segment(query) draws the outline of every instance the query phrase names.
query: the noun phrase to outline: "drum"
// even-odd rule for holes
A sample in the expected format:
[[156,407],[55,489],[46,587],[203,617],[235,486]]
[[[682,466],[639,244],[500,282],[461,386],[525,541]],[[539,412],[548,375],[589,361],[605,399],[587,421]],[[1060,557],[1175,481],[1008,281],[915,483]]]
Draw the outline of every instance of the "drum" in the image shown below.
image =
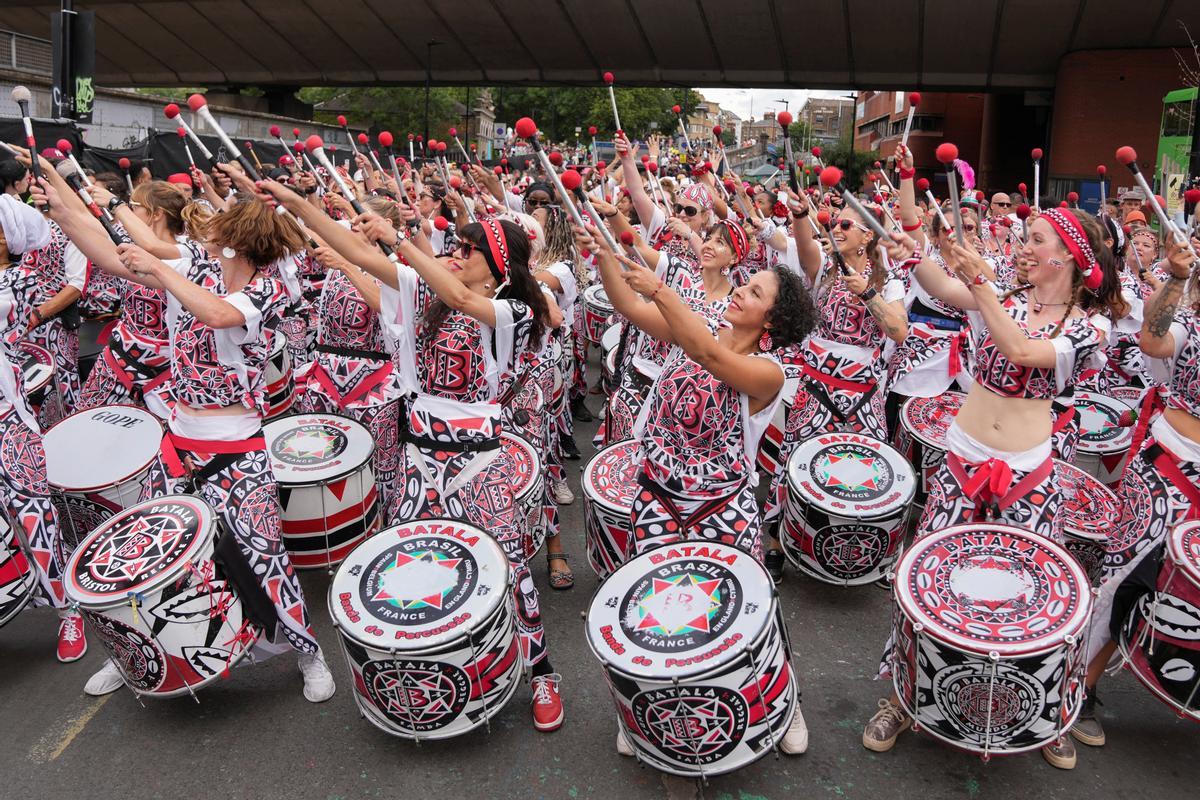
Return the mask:
[[586,545],[588,561],[597,576],[604,580],[625,561],[628,542],[632,527],[631,515],[634,498],[638,491],[637,476],[641,466],[638,443],[634,440],[625,440],[606,447],[593,456],[584,467],[581,483],[583,492]]
[[272,420],[289,412],[296,401],[296,388],[291,357],[287,347],[287,338],[282,330],[274,330],[271,337],[272,347],[265,369],[266,390],[268,397],[268,408],[265,419]]
[[52,354],[44,348],[30,342],[20,342],[20,348],[26,356],[22,364],[23,384],[25,393],[31,408],[36,412],[46,397],[47,390],[53,381],[54,373],[54,363]]
[[1130,668],[1142,683],[1180,715],[1200,722],[1200,521],[1191,521],[1178,524],[1167,537],[1155,591],[1148,593],[1138,600],[1120,631],[1118,645]]
[[896,432],[896,446],[917,471],[919,480],[916,497],[918,505],[923,506],[928,493],[929,483],[944,461],[947,449],[946,440],[948,430],[965,398],[964,393],[948,391],[939,396],[931,397],[910,397],[902,406],[900,414],[900,430]]
[[783,399],[764,432],[760,441],[756,461],[758,468],[768,475],[774,476],[782,473],[783,465],[780,455],[784,440],[787,421],[795,404],[797,396],[803,387],[801,380],[801,365],[785,360],[783,364],[785,378],[782,394]]
[[60,557],[63,562],[83,538],[113,515],[139,501],[150,469],[160,454],[164,431],[160,419],[144,408],[130,405],[112,405],[90,408],[67,417],[49,429],[43,436],[48,481],[59,518],[61,535],[55,545],[61,548]]
[[15,526],[11,525],[7,514],[0,511],[0,628],[11,620],[33,599],[37,586],[37,578],[33,559],[27,548],[22,532]]
[[212,559],[218,530],[215,510],[199,497],[189,495],[174,495],[145,501],[124,510],[91,533],[71,555],[64,572],[64,590],[69,601],[78,605],[92,631],[120,670],[128,687],[141,696],[162,698],[193,693],[222,676],[239,661],[254,644],[260,633],[245,617],[235,589],[223,577]]
[[1032,751],[1060,737],[1073,723],[1081,707],[1086,663],[1084,634],[1091,614],[1092,598],[1083,569],[1063,547],[1024,529],[987,522],[952,527],[917,539],[899,560],[894,586],[896,606],[892,666],[893,681],[903,709],[914,719],[914,727],[958,748],[988,756]]
[[1126,404],[1135,409],[1139,408],[1146,392],[1146,388],[1135,386],[1115,386],[1109,388],[1108,393],[1110,396]]
[[372,463],[375,446],[370,430],[351,418],[332,414],[303,414],[278,419],[265,425],[263,433],[279,493],[283,542],[294,566],[301,569],[327,567],[338,563],[365,538],[378,530],[380,518],[379,499]]
[[329,610],[354,679],[354,698],[363,717],[383,731],[407,739],[442,739],[460,735],[490,721],[504,707],[520,683],[522,669],[508,559],[493,539],[480,529],[457,521],[431,519],[403,523],[380,532],[357,547],[336,570],[328,593]]
[[708,777],[746,766],[776,747],[792,719],[796,703],[796,689],[787,634],[774,588],[763,566],[749,554],[730,545],[704,541],[663,545],[628,561],[604,581],[590,601],[585,621],[588,644],[604,668],[620,724],[639,759],[665,772],[692,777]]
[[87,317],[82,318],[78,332],[78,372],[80,376],[81,382],[86,382],[87,378],[111,337],[112,330],[118,319],[112,315],[93,318]]
[[819,580],[843,586],[870,583],[885,575],[895,560],[905,533],[904,522],[917,484],[912,467],[894,448],[876,439],[858,434],[827,434],[814,437],[796,447],[787,464],[788,490],[783,509],[781,542],[785,555],[798,569]]
[[1129,405],[1106,395],[1082,390],[1076,390],[1074,405],[1079,418],[1080,433],[1075,464],[1107,486],[1115,486],[1122,474],[1134,434]]
[[531,557],[541,550],[546,538],[544,472],[541,459],[532,444],[521,436],[504,431],[501,435],[502,450],[509,463],[505,470],[513,487],[513,500],[517,517],[524,522],[528,535],[526,539],[526,558]]
[[547,405],[545,395],[535,376],[531,376],[512,399],[502,409],[504,427],[510,429],[540,447],[545,442],[546,436],[545,416],[547,412]]
[[1115,531],[1121,515],[1121,508],[1115,494],[1096,479],[1075,465],[1056,460],[1055,464],[1062,501],[1061,513],[1066,548],[1081,564],[1093,585],[1098,579],[1104,560],[1108,538]]
[[617,362],[618,350],[614,348],[606,353],[603,360],[602,365],[601,388],[606,395],[610,394],[616,389]]
[[585,336],[590,342],[598,345],[602,343],[603,336],[609,325],[609,321],[614,309],[602,285],[596,283],[585,290],[583,296],[583,328]]

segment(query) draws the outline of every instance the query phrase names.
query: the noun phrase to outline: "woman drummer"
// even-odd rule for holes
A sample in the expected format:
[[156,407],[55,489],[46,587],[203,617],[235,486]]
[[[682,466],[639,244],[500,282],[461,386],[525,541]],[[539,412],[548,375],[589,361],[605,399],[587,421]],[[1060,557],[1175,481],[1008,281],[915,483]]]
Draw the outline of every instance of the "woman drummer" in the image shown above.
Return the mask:
[[[335,686],[312,629],[299,582],[282,542],[278,493],[261,430],[267,403],[265,372],[269,352],[267,331],[280,324],[288,299],[276,266],[305,246],[300,230],[260,200],[244,196],[209,221],[204,234],[205,258],[163,262],[135,244],[115,246],[78,201],[64,202],[69,196],[55,182],[43,189],[53,214],[79,248],[101,269],[166,292],[171,359],[169,389],[171,404],[163,453],[148,475],[143,499],[191,490],[215,508],[253,575],[274,606],[277,624],[265,637],[277,647],[297,650],[306,700],[319,703],[332,696]],[[85,687],[87,694],[100,695],[114,691],[124,683],[118,668],[111,660]]]
[[526,560],[524,531],[516,516],[508,463],[499,445],[501,377],[513,369],[520,341],[541,342],[548,301],[529,270],[530,243],[526,231],[513,222],[485,219],[459,229],[459,257],[442,263],[433,257],[419,229],[419,216],[406,206],[406,224],[397,230],[379,216],[366,214],[357,221],[368,237],[396,250],[408,265],[393,262],[278,183],[260,184],[347,259],[381,280],[381,318],[398,344],[395,356],[404,390],[414,394],[400,432],[402,443],[395,496],[387,518],[393,520],[435,517],[459,518],[487,530],[504,549],[513,572],[522,656],[532,671],[534,725],[540,731],[553,731],[562,725],[563,709],[558,687],[561,679],[550,664],[537,593]]
[[[954,244],[945,255],[959,279],[948,277],[942,267],[926,257],[915,269],[915,277],[930,294],[967,312],[975,354],[972,386],[947,433],[948,456],[930,482],[928,502],[918,528],[918,536],[972,521],[993,520],[1024,528],[1061,543],[1060,497],[1051,451],[1051,402],[1068,386],[1077,382],[1090,356],[1102,345],[1103,336],[1080,305],[1084,292],[1099,290],[1103,275],[1094,253],[1102,245],[1099,224],[1081,210],[1051,209],[1030,224],[1028,241],[1019,253],[1029,282],[1012,290],[999,289],[985,277],[987,262],[973,249]],[[912,723],[893,694],[865,726],[862,744],[877,753],[890,750],[899,734]],[[1047,761],[1058,768],[1071,769],[1076,755],[1068,736],[1042,748]],[[890,642],[879,675],[890,675]]]
[[[113,404],[144,405],[144,393],[164,383],[170,376],[170,347],[166,315],[167,300],[163,289],[118,279],[115,283],[119,300],[119,316],[109,341],[101,352],[82,389],[78,408],[84,409]],[[188,201],[173,185],[162,181],[151,181],[136,186],[130,201],[126,203],[98,185],[93,190],[93,200],[108,208],[133,241],[157,257],[170,260],[205,258],[205,251],[197,242],[184,235],[190,228],[195,236],[203,229],[203,221],[208,215],[199,205]]]
[[[58,608],[60,617],[56,657],[63,663],[79,660],[86,652],[87,646],[81,614],[68,611],[63,589],[57,514],[50,497],[41,429],[23,390],[22,365],[26,356],[20,345],[34,317],[38,287],[37,276],[19,266],[23,257],[51,244],[51,225],[35,210],[7,192],[0,195],[0,502],[3,506],[6,536],[13,535],[7,527],[19,524],[33,558],[28,559],[37,579],[33,605]],[[47,162],[42,169],[53,171]]]
[[[1166,275],[1158,289],[1147,299],[1140,340],[1141,348],[1150,361],[1149,372],[1163,383],[1153,387],[1143,402],[1132,454],[1118,489],[1122,517],[1108,545],[1102,569],[1098,596],[1094,604],[1089,644],[1089,664],[1085,682],[1087,692],[1082,712],[1071,731],[1073,738],[1092,747],[1105,744],[1104,730],[1096,714],[1097,686],[1117,646],[1112,632],[1120,628],[1134,604],[1134,597],[1116,595],[1123,585],[1136,583],[1135,569],[1161,544],[1175,525],[1200,517],[1200,316],[1200,296],[1195,283],[1196,260],[1190,249],[1171,240],[1167,246]],[[1200,249],[1200,241],[1192,239],[1192,249]]]
[[[601,276],[615,308],[646,334],[674,345],[638,418],[636,431],[644,458],[631,513],[632,532],[625,557],[630,558],[662,544],[693,540],[713,540],[741,547],[761,559],[755,461],[759,440],[782,398],[784,371],[774,353],[804,338],[815,324],[812,302],[799,277],[780,267],[760,272],[732,293],[719,334],[706,316],[695,311],[654,272],[620,255],[625,274],[611,251],[581,237],[581,245],[598,251]],[[803,753],[809,737],[799,707],[780,746],[787,753]],[[629,745],[618,738],[618,751],[624,753]]]

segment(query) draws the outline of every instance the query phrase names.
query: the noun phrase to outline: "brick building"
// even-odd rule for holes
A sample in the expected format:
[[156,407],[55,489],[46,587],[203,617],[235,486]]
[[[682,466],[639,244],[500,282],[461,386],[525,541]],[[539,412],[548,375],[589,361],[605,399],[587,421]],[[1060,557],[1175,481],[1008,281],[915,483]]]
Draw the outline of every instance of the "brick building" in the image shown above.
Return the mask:
[[797,116],[798,120],[807,124],[811,132],[813,143],[825,147],[833,145],[852,133],[855,113],[855,104],[853,100],[838,98],[808,98]]

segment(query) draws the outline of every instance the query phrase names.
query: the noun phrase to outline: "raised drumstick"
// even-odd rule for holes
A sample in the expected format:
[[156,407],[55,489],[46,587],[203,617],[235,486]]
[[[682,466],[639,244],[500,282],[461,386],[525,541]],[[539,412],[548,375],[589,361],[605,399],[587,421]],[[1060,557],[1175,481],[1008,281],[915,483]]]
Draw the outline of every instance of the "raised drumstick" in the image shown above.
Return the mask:
[[954,221],[954,231],[958,244],[963,247],[967,247],[962,228],[961,204],[957,187],[957,174],[953,163],[958,159],[959,152],[957,146],[947,141],[938,146],[935,154],[938,161],[942,163],[946,174]]
[[73,146],[71,142],[64,138],[57,141],[56,146],[67,158],[73,164],[78,175],[82,180],[84,185],[89,188],[92,186],[92,182],[76,159],[73,153]]
[[1033,148],[1031,151],[1031,157],[1033,162],[1034,180],[1034,200],[1033,207],[1037,209],[1040,205],[1040,162],[1044,154],[1042,148]]
[[176,125],[184,130],[186,136],[196,144],[200,151],[210,163],[215,163],[215,159],[203,142],[195,133],[182,116],[178,105],[174,103],[169,103],[164,108],[164,115],[169,119],[175,121]]
[[13,101],[17,103],[22,118],[22,122],[25,134],[25,142],[30,154],[30,169],[35,180],[40,181],[42,176],[37,147],[33,131],[29,107],[31,92],[27,87],[18,85],[13,88],[11,94]]
[[132,195],[133,187],[130,170],[131,168],[131,162],[129,158],[125,157],[121,157],[117,163],[124,174],[128,190]]
[[612,72],[605,72],[602,77],[607,86],[613,113],[615,128],[618,133],[622,132],[622,127],[620,122],[618,109],[615,97],[614,85],[615,78]]

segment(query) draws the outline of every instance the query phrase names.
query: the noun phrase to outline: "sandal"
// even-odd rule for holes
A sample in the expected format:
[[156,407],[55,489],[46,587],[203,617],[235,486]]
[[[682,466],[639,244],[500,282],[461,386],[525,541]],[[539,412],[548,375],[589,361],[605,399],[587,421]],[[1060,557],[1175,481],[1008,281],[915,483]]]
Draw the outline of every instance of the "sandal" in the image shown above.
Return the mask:
[[[573,588],[574,584],[574,578],[573,573],[568,566],[566,571],[553,569],[549,569],[548,574],[548,579],[550,587],[555,590],[567,590]],[[547,551],[547,561],[548,565],[555,560],[561,560],[569,564],[569,555],[565,552],[551,553]]]

